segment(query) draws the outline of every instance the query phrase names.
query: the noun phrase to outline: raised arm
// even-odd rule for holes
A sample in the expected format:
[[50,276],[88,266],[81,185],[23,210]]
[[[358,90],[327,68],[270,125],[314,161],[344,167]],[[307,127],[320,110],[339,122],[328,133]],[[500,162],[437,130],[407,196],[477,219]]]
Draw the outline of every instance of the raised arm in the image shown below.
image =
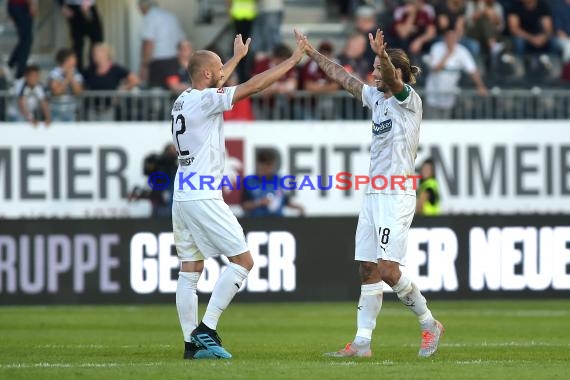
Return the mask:
[[375,37],[369,32],[369,38],[372,49],[380,59],[380,67],[378,68],[381,72],[382,80],[388,87],[392,94],[399,94],[404,88],[404,84],[401,77],[401,73],[398,72],[391,61],[386,51],[387,44],[384,41],[384,37],[383,32],[378,28]]
[[280,64],[253,77],[249,80],[242,84],[238,85],[234,93],[232,104],[234,104],[241,100],[254,94],[262,91],[277,81],[289,71],[294,68],[296,64],[300,61],[304,54],[306,42],[298,39],[296,48],[291,57],[281,63]]
[[223,76],[221,80],[217,83],[217,87],[222,87],[226,81],[230,78],[232,74],[241,60],[247,55],[250,43],[251,43],[251,38],[248,38],[244,45],[241,34],[237,34],[234,40],[234,54],[232,58],[225,63],[222,69],[223,71]]
[[362,101],[362,91],[364,83],[359,79],[348,73],[343,67],[324,56],[311,46],[306,36],[296,32],[296,36],[298,40],[300,39],[305,41],[305,51],[309,57],[313,59],[324,72],[327,76],[353,95],[357,100]]

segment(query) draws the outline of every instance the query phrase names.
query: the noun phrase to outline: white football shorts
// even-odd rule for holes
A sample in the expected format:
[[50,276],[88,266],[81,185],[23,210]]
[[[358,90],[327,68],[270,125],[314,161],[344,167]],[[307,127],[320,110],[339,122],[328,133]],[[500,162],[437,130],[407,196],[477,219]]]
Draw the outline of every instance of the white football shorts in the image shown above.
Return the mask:
[[416,208],[416,196],[410,195],[365,194],[359,216],[355,238],[355,260],[376,263],[380,260],[394,261],[404,265],[407,249],[408,234]]
[[219,199],[204,199],[206,200],[173,201],[172,216],[174,239],[180,261],[198,261],[221,255],[231,257],[249,251],[242,228],[237,219],[225,202]]

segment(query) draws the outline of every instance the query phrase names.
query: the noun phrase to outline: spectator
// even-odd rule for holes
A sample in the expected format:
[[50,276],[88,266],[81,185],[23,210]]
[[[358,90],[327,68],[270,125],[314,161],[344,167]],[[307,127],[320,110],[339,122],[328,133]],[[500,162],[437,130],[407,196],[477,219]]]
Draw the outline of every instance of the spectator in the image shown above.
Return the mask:
[[454,29],[459,37],[462,45],[466,47],[473,56],[478,56],[480,51],[480,46],[477,40],[465,36],[465,22],[466,24],[465,15],[466,12],[465,7],[465,0],[445,0],[440,6],[436,8],[437,20],[437,26],[440,36],[446,29]]
[[[303,104],[303,119],[307,120],[320,119],[336,119],[335,100],[331,97],[318,95],[333,93],[339,89],[339,85],[333,80],[326,75],[314,60],[308,60],[301,69],[301,78],[302,88],[315,96],[310,98],[307,104]],[[325,41],[319,46],[318,51],[328,58],[334,61],[333,56],[333,47],[331,43]]]
[[426,98],[427,108],[426,113],[429,118],[444,119],[449,119],[456,100],[456,93],[459,89],[457,86],[460,79],[461,71],[467,72],[475,84],[480,95],[486,95],[488,91],[480,76],[473,58],[467,49],[463,46],[458,44],[458,36],[456,30],[450,29],[444,34],[444,41],[433,44],[428,59],[430,67],[430,72],[427,78],[426,85]]
[[[143,164],[143,175],[150,176],[155,173],[159,173],[166,174],[167,177],[163,178],[159,176],[162,180],[170,180],[166,189],[157,189],[155,186],[148,190],[148,185],[143,188],[136,186],[129,195],[128,200],[130,201],[142,199],[147,199],[150,201],[152,210],[151,215],[152,218],[171,218],[171,213],[173,200],[174,186],[174,177],[178,169],[178,154],[175,145],[171,143],[166,145],[161,154],[151,154],[145,157]],[[154,182],[155,185],[162,184],[161,182]]]
[[92,54],[93,65],[89,67],[85,74],[85,78],[86,86],[92,90],[121,90],[123,89],[130,90],[139,85],[139,78],[134,72],[130,72],[124,67],[119,65],[113,61],[113,53],[111,47],[107,44],[103,43],[99,43],[94,46]]
[[[136,74],[113,62],[112,50],[108,44],[100,43],[93,46],[92,57],[93,64],[84,74],[85,84],[88,89],[98,91],[126,90],[130,90],[139,85],[139,80]],[[102,99],[95,99],[93,104],[94,108],[89,108],[89,120],[104,120],[109,121],[115,119],[114,111],[112,107],[112,100],[109,96]]]
[[83,62],[84,38],[88,37],[91,44],[91,48],[89,52],[89,57],[91,57],[91,52],[93,44],[103,42],[103,30],[101,21],[96,6],[96,0],[58,0],[62,7],[62,13],[68,20],[73,47],[77,61],[77,66],[81,71],[84,67]]
[[440,205],[441,200],[438,183],[436,179],[434,160],[427,158],[422,164],[420,171],[421,176],[417,199],[416,214],[428,216],[435,216],[441,214]]
[[56,61],[58,66],[51,71],[48,76],[48,86],[51,97],[50,107],[52,112],[52,120],[64,122],[76,121],[77,103],[75,96],[83,93],[83,76],[76,70],[77,62],[75,54],[71,49],[63,48],[56,53]]
[[284,15],[284,0],[259,0],[259,13],[254,22],[253,29],[254,30],[253,34],[255,38],[252,41],[253,47],[256,52],[269,53],[273,51],[274,47],[282,43],[281,28]]
[[504,26],[504,13],[501,4],[494,0],[472,0],[467,3],[466,10],[466,24],[467,28],[466,35],[478,41],[484,52],[495,61],[498,54],[504,50],[505,46],[503,42],[500,42]]
[[406,4],[399,7],[394,11],[394,21],[387,37],[389,39],[388,44],[391,48],[400,48],[409,52],[415,60],[420,53],[428,51],[432,41],[436,36],[435,12],[433,7],[424,0],[405,0]]
[[[292,69],[277,81],[267,88],[261,93],[263,102],[262,107],[255,107],[256,115],[256,119],[275,119],[290,118],[291,112],[291,104],[289,95],[293,94],[298,88],[298,73],[296,69]],[[270,57],[263,58],[257,61],[253,71],[253,75],[261,73],[279,64],[289,58],[292,54],[291,49],[286,44],[281,44],[276,46]]]
[[173,61],[172,66],[165,80],[165,85],[173,94],[177,96],[190,87],[191,87],[190,79],[188,71],[188,67],[193,51],[191,42],[187,40],[183,40],[179,42],[177,49],[177,58]]
[[551,51],[552,47],[551,40],[553,29],[552,19],[550,15],[550,10],[546,3],[541,0],[520,0],[515,4],[508,17],[508,24],[510,32],[513,37],[516,53],[520,56],[530,53],[545,53]]
[[274,152],[269,150],[258,151],[256,162],[256,175],[250,178],[244,183],[242,197],[242,207],[247,216],[254,217],[276,216],[280,217],[284,216],[284,208],[287,207],[297,210],[302,217],[304,214],[304,208],[292,202],[290,196],[279,186],[281,181],[271,181],[277,175],[276,157]]
[[[345,23],[349,21],[351,14],[352,16],[353,6],[354,0],[337,0],[336,2],[337,4],[341,22]],[[330,2],[335,2],[334,0],[330,0]]]
[[[229,13],[235,28],[235,34],[241,34],[244,44],[247,38],[252,37],[252,28],[258,12],[257,5],[257,0],[226,0],[229,8]],[[238,79],[240,83],[247,81],[251,76],[252,63],[250,54],[241,60],[236,69]]]
[[[364,36],[367,42],[369,33],[375,34],[378,27],[376,10],[370,6],[361,6],[356,9],[355,15],[355,25],[357,30]],[[369,43],[365,43],[366,49],[365,53],[365,57],[370,66],[374,63],[375,55]]]
[[564,62],[570,62],[570,0],[555,0],[553,11],[553,18],[555,34],[558,47],[562,54]]
[[[373,67],[372,63],[367,60],[365,56],[366,48],[368,44],[368,39],[364,37],[361,33],[356,32],[348,37],[342,54],[338,56],[338,62],[345,70],[369,85],[373,85],[374,80],[372,75]],[[339,109],[342,119],[369,119],[367,108],[362,106],[361,100],[351,97],[342,99]]]
[[36,127],[40,118],[40,110],[47,127],[51,122],[51,116],[45,91],[40,82],[40,68],[34,64],[26,67],[23,78],[17,80],[14,87],[17,98],[17,109],[14,116],[14,121],[27,121]]
[[342,54],[338,58],[339,64],[345,68],[350,73],[356,76],[364,82],[371,82],[371,72],[373,71],[372,62],[368,61],[365,56],[368,40],[360,33],[356,32],[348,37]]
[[139,0],[139,7],[143,15],[142,44],[141,53],[142,59],[140,75],[141,80],[148,82],[150,87],[164,87],[165,81],[169,66],[177,56],[177,47],[180,42],[186,38],[178,19],[173,13],[163,9],[157,5],[156,0]]
[[18,41],[11,54],[8,62],[8,66],[13,69],[16,68],[16,78],[21,78],[24,74],[27,62],[31,49],[33,41],[33,19],[37,14],[37,0],[8,0],[8,13],[15,24],[18,36]]

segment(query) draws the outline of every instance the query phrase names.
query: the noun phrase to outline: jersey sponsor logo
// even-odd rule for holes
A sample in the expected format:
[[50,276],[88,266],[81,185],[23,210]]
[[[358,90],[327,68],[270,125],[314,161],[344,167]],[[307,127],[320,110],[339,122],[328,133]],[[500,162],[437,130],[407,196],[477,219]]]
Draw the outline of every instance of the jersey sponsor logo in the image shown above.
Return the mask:
[[223,88],[218,88],[217,91],[218,94],[223,94],[225,93],[225,89],[222,87]]
[[392,128],[392,121],[393,120],[389,119],[379,123],[375,123],[373,120],[372,125],[372,133],[376,136],[389,132]]

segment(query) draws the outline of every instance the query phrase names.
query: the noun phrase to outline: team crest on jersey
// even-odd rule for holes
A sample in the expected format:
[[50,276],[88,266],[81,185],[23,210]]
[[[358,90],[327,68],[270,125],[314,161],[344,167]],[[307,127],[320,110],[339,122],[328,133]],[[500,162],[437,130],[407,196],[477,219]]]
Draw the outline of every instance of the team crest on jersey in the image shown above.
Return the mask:
[[372,133],[376,136],[389,132],[392,128],[392,121],[393,120],[389,119],[378,123],[372,122]]
[[226,91],[225,90],[222,86],[222,88],[218,88],[217,91],[217,93],[222,94]]

